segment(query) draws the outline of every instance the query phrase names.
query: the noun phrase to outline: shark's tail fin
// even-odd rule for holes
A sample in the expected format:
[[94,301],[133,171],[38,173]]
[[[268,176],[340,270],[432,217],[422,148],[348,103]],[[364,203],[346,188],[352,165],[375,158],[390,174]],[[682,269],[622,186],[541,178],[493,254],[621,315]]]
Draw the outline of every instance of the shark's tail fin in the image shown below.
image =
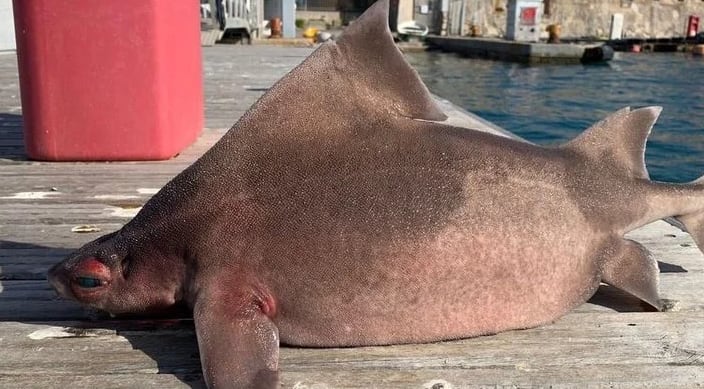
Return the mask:
[[[677,216],[675,219],[683,224],[689,234],[691,235],[700,251],[704,252],[704,211],[703,211]],[[698,179],[688,184],[688,185],[696,187],[704,193],[704,175]]]
[[617,169],[625,170],[626,174],[634,178],[650,179],[645,165],[644,156],[646,140],[662,109],[661,107],[647,107],[633,110],[628,107],[616,112],[594,125],[574,139],[562,146]]

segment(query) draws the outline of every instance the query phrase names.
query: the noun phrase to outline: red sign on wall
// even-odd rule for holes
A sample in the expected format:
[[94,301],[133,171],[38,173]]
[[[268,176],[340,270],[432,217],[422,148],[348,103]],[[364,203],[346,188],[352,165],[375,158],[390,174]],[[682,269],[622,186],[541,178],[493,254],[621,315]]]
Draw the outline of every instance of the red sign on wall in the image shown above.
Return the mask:
[[527,26],[536,26],[537,7],[522,7],[520,10],[520,25]]

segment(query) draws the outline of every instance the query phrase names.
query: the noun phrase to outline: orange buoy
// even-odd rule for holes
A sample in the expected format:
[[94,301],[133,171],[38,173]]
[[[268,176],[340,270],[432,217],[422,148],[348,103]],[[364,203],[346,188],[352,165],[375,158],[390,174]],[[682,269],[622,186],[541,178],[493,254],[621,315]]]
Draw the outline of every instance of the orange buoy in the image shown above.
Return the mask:
[[630,51],[634,53],[640,53],[641,51],[641,46],[637,44],[633,44],[635,45],[631,46],[631,50]]

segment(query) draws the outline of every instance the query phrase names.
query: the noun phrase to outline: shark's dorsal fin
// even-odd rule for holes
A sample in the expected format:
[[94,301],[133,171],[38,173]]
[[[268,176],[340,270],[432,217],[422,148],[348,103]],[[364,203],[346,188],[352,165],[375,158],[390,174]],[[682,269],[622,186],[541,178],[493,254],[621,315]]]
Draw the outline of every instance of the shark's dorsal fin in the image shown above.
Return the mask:
[[378,0],[358,19],[349,26],[337,44],[340,52],[350,68],[355,70],[356,77],[361,77],[360,84],[368,88],[366,92],[392,106],[400,115],[408,117],[429,120],[445,120],[446,116],[436,105],[432,99],[428,90],[421,80],[417,73],[407,62],[395,44],[388,25],[389,15],[389,0]]
[[649,175],[645,166],[644,156],[646,140],[662,109],[661,107],[649,107],[632,110],[628,107],[616,112],[591,127],[563,147],[572,149],[591,158],[611,164],[616,168],[628,170],[630,176],[639,178],[648,179]]
[[435,121],[445,120],[446,116],[435,103],[416,72],[409,65],[393,41],[388,25],[388,0],[379,0],[345,30],[337,42],[325,42],[304,61],[274,85],[242,118],[235,128],[256,132],[268,132],[287,133],[304,139],[306,134],[324,131],[331,136],[336,131],[349,131],[360,128],[358,121],[364,118],[367,122],[388,117],[402,117]]

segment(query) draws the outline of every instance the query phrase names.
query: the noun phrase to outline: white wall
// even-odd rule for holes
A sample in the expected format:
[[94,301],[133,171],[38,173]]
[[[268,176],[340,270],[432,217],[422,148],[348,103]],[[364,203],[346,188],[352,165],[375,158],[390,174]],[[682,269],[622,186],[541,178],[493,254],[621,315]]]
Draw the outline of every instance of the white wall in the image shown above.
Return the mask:
[[12,0],[0,0],[0,51],[15,50],[16,46],[15,41],[14,26],[14,22],[12,8]]

